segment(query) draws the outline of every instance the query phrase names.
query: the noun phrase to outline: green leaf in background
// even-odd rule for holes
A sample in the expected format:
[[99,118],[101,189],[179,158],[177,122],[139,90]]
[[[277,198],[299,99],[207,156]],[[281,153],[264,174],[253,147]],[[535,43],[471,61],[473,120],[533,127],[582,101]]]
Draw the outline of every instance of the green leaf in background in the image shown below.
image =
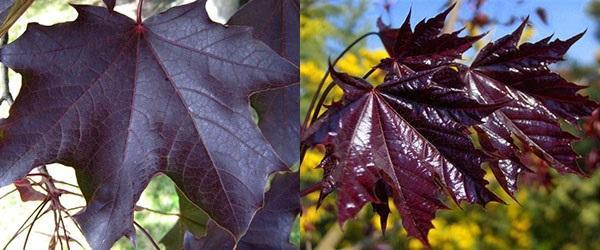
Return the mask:
[[180,214],[180,220],[183,224],[187,230],[198,236],[203,235],[206,231],[206,226],[210,217],[202,210],[197,206],[190,201],[178,188],[177,193],[179,198]]
[[3,0],[0,4],[0,20],[2,20],[2,23],[0,27],[0,36],[4,36],[12,25],[16,22],[19,17],[30,7],[34,0]]
[[185,234],[186,230],[184,224],[180,221],[182,220],[178,220],[177,222],[165,236],[158,242],[164,245],[166,250],[178,250],[183,249],[183,238]]
[[160,241],[160,243],[164,245],[167,250],[178,250],[183,248],[184,234],[188,231],[199,237],[205,234],[209,216],[203,211],[195,205],[177,188],[176,190],[179,198],[180,216],[179,220],[176,223]]

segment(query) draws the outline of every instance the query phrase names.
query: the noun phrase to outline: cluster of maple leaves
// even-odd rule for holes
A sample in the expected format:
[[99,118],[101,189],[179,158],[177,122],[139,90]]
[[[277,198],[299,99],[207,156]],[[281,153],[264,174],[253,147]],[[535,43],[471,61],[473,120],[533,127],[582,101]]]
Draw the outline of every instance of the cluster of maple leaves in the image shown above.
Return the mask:
[[[503,189],[512,196],[516,192],[519,175],[549,166],[563,173],[587,174],[576,164],[580,157],[570,148],[577,137],[561,130],[560,122],[574,124],[598,105],[577,94],[582,88],[550,70],[549,65],[562,59],[567,50],[583,33],[564,41],[548,37],[534,43],[518,44],[527,19],[514,32],[486,45],[468,66],[457,61],[483,36],[459,36],[460,31],[442,34],[445,19],[453,6],[431,19],[419,22],[412,30],[409,15],[400,28],[391,28],[380,21],[378,34],[390,56],[374,67],[386,73],[384,82],[373,86],[369,81],[330,69],[334,83],[345,91],[341,100],[333,104],[300,135],[298,123],[299,0],[252,0],[233,16],[226,26],[213,23],[206,13],[204,0],[177,7],[142,21],[140,11],[135,21],[113,11],[115,0],[104,0],[108,8],[77,5],[78,20],[47,27],[32,23],[20,38],[0,50],[0,61],[23,76],[23,86],[7,118],[0,121],[0,186],[16,183],[24,192],[33,190],[21,179],[34,168],[56,162],[75,167],[87,207],[75,217],[93,249],[109,249],[121,236],[134,236],[133,213],[137,200],[154,174],[165,173],[176,183],[183,196],[210,216],[205,235],[198,235],[185,221],[180,221],[182,248],[193,249],[237,248],[242,249],[289,249],[289,230],[299,210],[298,173],[276,174],[266,195],[264,189],[272,173],[286,170],[299,159],[298,144],[305,148],[323,145],[327,153],[319,166],[325,170],[320,187],[321,199],[338,189],[338,219],[341,223],[355,216],[368,202],[380,216],[385,231],[390,197],[398,209],[407,232],[425,243],[437,210],[447,208],[442,196],[460,202],[484,204],[503,201],[487,188],[484,166],[488,166]],[[585,122],[585,132],[598,136],[598,110]],[[13,1],[0,3],[0,18],[8,17]],[[586,159],[597,167],[597,151]],[[257,111],[259,122],[252,121],[251,106]]]
[[387,202],[391,198],[402,217],[402,223],[408,233],[428,245],[427,236],[437,209],[447,209],[443,197],[448,197],[458,204],[465,202],[484,205],[491,201],[502,202],[500,198],[488,189],[483,166],[488,166],[503,189],[512,196],[517,189],[517,178],[522,173],[536,171],[537,167],[549,166],[561,173],[585,174],[577,164],[578,156],[570,146],[578,138],[560,129],[560,122],[574,123],[578,119],[590,114],[597,104],[577,94],[583,87],[570,82],[550,70],[549,65],[560,60],[571,45],[581,37],[583,33],[564,41],[547,37],[537,42],[518,44],[528,20],[524,20],[514,32],[484,46],[469,66],[458,62],[462,54],[483,36],[459,36],[460,31],[442,34],[445,18],[454,6],[430,19],[421,21],[412,30],[410,22],[410,13],[400,28],[392,28],[379,21],[379,36],[389,56],[374,68],[385,71],[384,83],[373,85],[363,78],[353,76],[330,69],[333,82],[345,91],[342,99],[334,103],[303,133],[302,142],[305,147],[325,146],[325,157],[318,167],[323,168],[324,175],[320,185],[321,199],[337,189],[338,221],[342,223],[357,214],[369,202],[380,216],[383,230],[390,210]]
[[[7,118],[0,120],[0,186],[18,182],[34,168],[52,163],[59,163],[74,167],[87,207],[75,217],[92,249],[109,249],[122,236],[134,237],[133,214],[136,202],[153,176],[160,172],[170,177],[184,196],[211,217],[204,237],[187,228],[184,244],[189,249],[212,249],[211,244],[248,249],[288,249],[290,228],[299,210],[298,173],[276,174],[266,195],[264,190],[272,173],[279,171],[288,172],[290,165],[297,161],[299,140],[297,120],[299,113],[299,0],[254,0],[243,6],[226,25],[213,23],[206,12],[204,0],[172,8],[142,21],[141,2],[136,21],[112,10],[116,0],[104,0],[108,8],[74,4],[79,16],[75,21],[48,26],[30,23],[24,35],[0,50],[0,61],[23,76],[23,86]],[[15,1],[2,1],[0,13],[5,14]],[[260,118],[258,124],[252,119],[251,104]]]

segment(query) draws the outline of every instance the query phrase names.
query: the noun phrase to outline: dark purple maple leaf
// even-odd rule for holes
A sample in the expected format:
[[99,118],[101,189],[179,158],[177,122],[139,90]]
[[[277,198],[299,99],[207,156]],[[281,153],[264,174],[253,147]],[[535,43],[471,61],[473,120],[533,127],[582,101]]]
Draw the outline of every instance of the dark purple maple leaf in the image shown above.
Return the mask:
[[272,182],[270,190],[265,194],[265,205],[259,211],[254,218],[247,233],[241,239],[236,245],[234,239],[221,228],[214,224],[214,222],[209,222],[207,228],[207,232],[205,236],[198,238],[190,233],[187,233],[184,240],[184,248],[191,250],[232,249],[247,250],[257,249],[266,250],[287,250],[297,249],[289,241],[291,228],[300,210],[299,183],[299,172],[276,175]]
[[572,150],[571,144],[576,138],[560,129],[559,118],[573,122],[589,113],[596,104],[576,93],[585,87],[571,83],[549,69],[549,65],[562,59],[569,47],[581,37],[583,32],[565,41],[558,40],[550,41],[551,37],[547,37],[537,42],[518,45],[523,30],[527,22],[526,19],[513,33],[485,46],[480,52],[470,67],[461,67],[461,75],[471,94],[480,102],[493,103],[506,98],[511,101],[507,106],[493,114],[487,122],[480,127],[479,131],[487,134],[482,137],[484,149],[499,154],[501,160],[492,163],[492,169],[505,190],[512,195],[516,190],[516,179],[519,173],[526,170],[528,154],[534,154],[543,160],[543,164],[553,167],[562,173],[582,173],[575,161],[579,156]]
[[9,29],[26,10],[30,7],[34,0],[21,0],[17,1],[13,0],[2,0],[0,3],[0,36],[4,36],[8,31]]
[[35,166],[56,162],[75,167],[83,182],[84,193],[92,194],[85,210],[76,217],[83,229],[89,244],[95,249],[108,249],[123,235],[133,235],[132,215],[135,203],[151,178],[158,172],[166,173],[187,196],[237,239],[244,235],[257,210],[262,206],[265,184],[270,173],[287,169],[251,119],[249,96],[256,92],[288,86],[298,82],[297,68],[261,42],[253,38],[249,29],[242,27],[227,27],[211,22],[204,9],[205,1],[197,1],[149,18],[144,22],[136,22],[120,14],[100,7],[74,6],[80,14],[76,21],[47,27],[31,23],[24,35],[1,51],[2,62],[23,75],[24,82],[19,97],[11,108],[9,118],[0,121],[0,172],[0,185],[4,186],[24,176]]
[[[299,43],[299,9],[300,5],[299,0],[252,0],[246,4],[235,13],[227,23],[231,25],[243,25],[253,27],[254,36],[264,42],[281,55],[299,67],[300,60],[299,55],[300,48]],[[258,93],[251,97],[251,101],[259,117],[259,126],[267,139],[273,146],[276,151],[287,164],[291,165],[299,160],[299,122],[300,112],[299,107],[300,85],[296,84],[285,88]],[[266,19],[264,13],[268,13]]]
[[450,63],[457,59],[461,58],[462,53],[470,48],[472,44],[483,36],[468,36],[462,37],[458,35],[462,30],[449,33],[442,33],[445,19],[455,5],[451,5],[446,10],[432,18],[427,20],[423,20],[416,25],[413,32],[410,22],[411,13],[409,13],[401,27],[396,29],[384,24],[380,19],[378,20],[379,36],[385,48],[394,62],[404,64],[414,70],[420,70],[427,69],[441,65]]
[[10,10],[13,5],[14,1],[12,0],[4,0],[0,2],[0,22],[3,23],[7,17],[10,12]]
[[331,70],[333,81],[345,91],[341,101],[332,105],[307,131],[303,143],[313,146],[321,144],[327,148],[327,153],[321,165],[325,170],[321,196],[338,189],[338,221],[342,223],[355,215],[367,203],[372,203],[382,218],[388,215],[387,199],[391,196],[400,212],[403,224],[409,234],[427,244],[427,233],[433,227],[431,221],[435,216],[436,210],[446,207],[439,198],[447,193],[453,200],[484,204],[490,201],[501,201],[498,197],[486,188],[487,181],[483,178],[484,172],[480,166],[485,159],[484,155],[475,149],[466,131],[468,126],[481,123],[481,119],[498,109],[500,105],[483,105],[470,98],[464,90],[440,85],[433,81],[435,74],[449,69],[441,68],[417,72],[404,68],[406,75],[389,80],[376,87],[361,79]]

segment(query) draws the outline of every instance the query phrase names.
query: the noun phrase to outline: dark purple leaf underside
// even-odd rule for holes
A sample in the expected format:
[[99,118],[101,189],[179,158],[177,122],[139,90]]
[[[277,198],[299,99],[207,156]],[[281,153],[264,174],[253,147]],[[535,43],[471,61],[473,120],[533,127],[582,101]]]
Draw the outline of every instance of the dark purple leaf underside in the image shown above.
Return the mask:
[[[299,173],[288,173],[276,176],[272,182],[270,190],[265,194],[265,205],[255,216],[246,235],[238,242],[236,249],[243,250],[261,249],[268,250],[287,250],[297,249],[289,241],[289,236],[291,231],[291,227],[300,209],[299,185]],[[206,236],[198,238],[190,235],[185,237],[185,243],[186,249],[194,250],[207,249],[232,249],[235,242],[232,237],[221,228],[216,226],[213,222],[209,222]]]
[[120,236],[133,234],[132,219],[133,207],[149,181],[158,171],[169,175],[182,191],[231,234],[239,238],[245,233],[255,213],[262,206],[264,186],[270,173],[287,169],[252,120],[249,107],[249,96],[255,92],[284,87],[298,82],[297,67],[283,59],[267,46],[252,37],[248,29],[241,27],[226,27],[211,22],[204,8],[205,0],[178,7],[148,19],[141,26],[126,17],[103,8],[76,5],[79,15],[77,21],[46,27],[31,23],[23,36],[1,50],[2,62],[23,75],[24,83],[20,94],[10,111],[10,117],[0,121],[0,151],[1,185],[6,185],[24,176],[35,166],[56,162],[75,167],[88,181],[94,193],[84,212],[77,216],[89,243],[95,249],[108,249]]
[[446,207],[439,199],[446,192],[453,200],[484,204],[490,201],[501,201],[485,187],[487,183],[483,178],[484,173],[480,166],[482,155],[475,150],[466,132],[466,126],[480,123],[482,118],[498,109],[498,105],[481,105],[468,97],[467,93],[459,89],[442,88],[432,80],[437,70],[413,72],[408,76],[385,82],[374,89],[367,81],[332,71],[333,80],[344,90],[344,97],[341,102],[333,105],[308,131],[304,142],[310,145],[323,144],[330,149],[324,161],[325,171],[324,182],[330,184],[321,191],[328,194],[331,186],[338,189],[338,219],[341,223],[354,216],[367,203],[373,203],[377,212],[387,216],[387,197],[391,195],[403,218],[403,224],[409,233],[427,244],[427,233],[432,227],[431,222],[437,209]]
[[[299,67],[299,0],[254,0],[249,2],[233,15],[227,24],[234,25],[243,25],[252,27],[254,36],[264,42],[279,54]],[[259,126],[267,139],[273,146],[275,150],[287,164],[291,165],[299,160],[299,104],[300,88],[298,84],[285,88],[258,93],[252,96],[251,101],[259,117]]]

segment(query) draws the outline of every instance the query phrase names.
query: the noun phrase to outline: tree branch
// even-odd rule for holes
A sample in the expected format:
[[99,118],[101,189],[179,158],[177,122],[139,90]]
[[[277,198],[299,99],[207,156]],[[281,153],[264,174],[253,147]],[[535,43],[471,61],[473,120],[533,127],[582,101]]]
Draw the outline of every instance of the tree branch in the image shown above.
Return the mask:
[[[9,106],[13,104],[14,101],[9,89],[9,82],[8,69],[4,64],[0,64],[0,105],[5,101],[7,102]],[[1,37],[1,42],[2,46],[6,45],[8,42],[8,33],[5,34],[5,35]]]

